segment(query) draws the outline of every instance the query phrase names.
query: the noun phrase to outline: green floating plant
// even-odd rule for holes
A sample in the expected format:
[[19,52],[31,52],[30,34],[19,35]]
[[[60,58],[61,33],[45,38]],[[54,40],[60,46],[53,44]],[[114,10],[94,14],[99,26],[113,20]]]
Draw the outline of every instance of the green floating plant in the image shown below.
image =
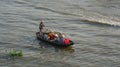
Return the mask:
[[11,49],[9,53],[11,57],[12,55],[13,57],[16,56],[20,57],[24,55],[23,54],[22,50],[19,50]]

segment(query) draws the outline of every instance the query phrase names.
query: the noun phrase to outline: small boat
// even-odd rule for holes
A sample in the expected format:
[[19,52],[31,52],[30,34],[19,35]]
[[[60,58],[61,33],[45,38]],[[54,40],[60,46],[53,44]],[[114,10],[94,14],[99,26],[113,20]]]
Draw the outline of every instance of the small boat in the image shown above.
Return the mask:
[[65,44],[57,42],[52,42],[48,40],[46,40],[42,38],[41,38],[39,34],[41,33],[37,32],[36,35],[37,39],[38,39],[45,42],[50,44],[51,45],[61,47],[65,47],[70,46],[74,44],[74,42],[70,40],[70,43],[69,44]]

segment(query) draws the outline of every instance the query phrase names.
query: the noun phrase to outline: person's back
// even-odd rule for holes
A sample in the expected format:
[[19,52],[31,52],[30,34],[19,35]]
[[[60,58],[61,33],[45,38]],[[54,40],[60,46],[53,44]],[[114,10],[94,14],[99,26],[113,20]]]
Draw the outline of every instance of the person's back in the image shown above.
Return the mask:
[[48,35],[47,34],[43,34],[43,39],[48,40]]
[[49,35],[49,39],[52,40],[54,39],[54,34],[55,33],[51,32],[47,35]]
[[64,43],[64,38],[60,37],[58,38],[60,39],[58,39],[60,43],[64,44],[62,43]]

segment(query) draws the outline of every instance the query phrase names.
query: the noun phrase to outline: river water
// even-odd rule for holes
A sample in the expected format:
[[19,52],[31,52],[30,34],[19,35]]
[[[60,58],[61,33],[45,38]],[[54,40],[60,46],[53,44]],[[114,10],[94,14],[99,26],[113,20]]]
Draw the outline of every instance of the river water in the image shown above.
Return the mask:
[[[120,18],[120,0],[0,0],[0,67],[120,67]],[[73,46],[65,48],[58,48],[37,40],[35,34],[39,29],[38,28],[41,19],[44,20],[44,24],[45,24],[47,28],[62,32],[66,34],[69,38],[75,42]],[[24,54],[24,56],[19,58],[16,58],[13,60],[10,59],[6,51],[8,51],[11,49],[22,50]]]

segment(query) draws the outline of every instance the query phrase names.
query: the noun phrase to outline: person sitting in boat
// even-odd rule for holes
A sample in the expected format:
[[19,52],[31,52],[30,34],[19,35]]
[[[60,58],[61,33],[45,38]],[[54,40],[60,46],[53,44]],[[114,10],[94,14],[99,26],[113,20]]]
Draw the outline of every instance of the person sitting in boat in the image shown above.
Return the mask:
[[48,35],[49,36],[49,40],[53,40],[54,38],[54,32],[52,31],[50,31]]
[[63,43],[67,45],[68,44],[70,43],[70,39],[65,37],[65,36],[62,32],[62,37],[64,37],[63,42]]
[[58,42],[59,40],[58,41],[59,37],[58,34],[54,34],[54,39],[53,40],[54,42]]
[[45,27],[45,25],[44,25],[42,19],[39,25],[39,29],[40,35],[41,37],[43,33],[42,34],[43,27]]
[[60,43],[65,44],[66,44],[66,45],[70,43],[70,39],[65,37],[66,36],[62,33],[60,33],[60,35],[59,39]]
[[70,43],[70,39],[68,38],[64,38],[64,44],[68,45]]
[[43,33],[43,39],[48,40],[49,38],[48,39],[48,34],[47,33]]
[[63,34],[59,33],[59,42],[63,44],[64,42],[64,38],[65,36]]

